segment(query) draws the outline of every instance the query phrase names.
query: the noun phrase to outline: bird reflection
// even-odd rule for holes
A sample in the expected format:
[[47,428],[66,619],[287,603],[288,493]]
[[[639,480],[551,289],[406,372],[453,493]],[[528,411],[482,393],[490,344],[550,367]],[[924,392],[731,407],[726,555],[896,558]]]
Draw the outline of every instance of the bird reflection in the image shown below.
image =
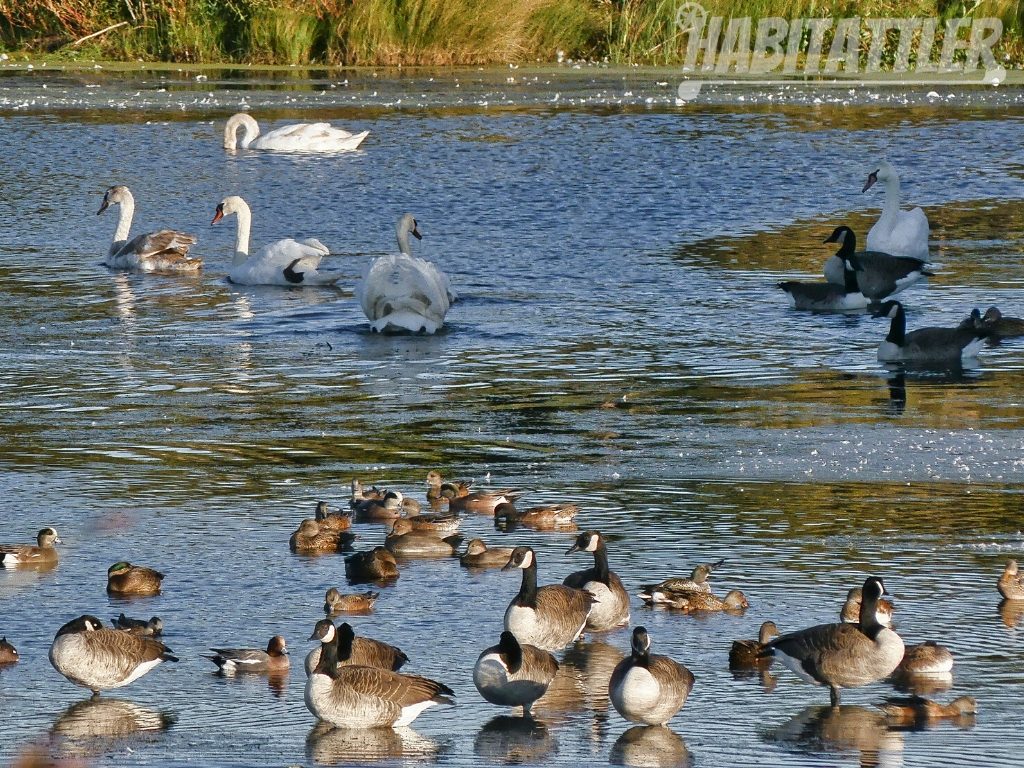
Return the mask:
[[905,410],[907,402],[907,396],[904,373],[900,372],[888,379],[889,401],[889,412],[894,415],[902,415]]
[[612,746],[609,758],[610,763],[616,765],[634,766],[638,768],[684,768],[692,765],[693,761],[684,741],[680,736],[665,726],[634,726],[625,731]]
[[623,652],[603,640],[595,640],[587,643],[576,643],[567,651],[561,663],[576,668],[579,687],[583,694],[584,709],[594,715],[591,721],[591,736],[595,744],[603,744],[608,735],[609,700],[608,693],[610,679],[615,667],[624,656]]
[[308,733],[306,744],[306,753],[308,758],[321,765],[342,765],[358,762],[394,758],[425,760],[436,760],[439,750],[438,744],[434,741],[423,737],[408,727],[355,729],[335,728],[325,722],[321,722]]
[[289,678],[288,669],[284,670],[278,670],[267,673],[267,681],[268,687],[272,693],[277,698],[282,698],[286,690]]
[[474,751],[477,757],[486,760],[488,764],[498,763],[505,764],[540,763],[551,753],[557,754],[558,743],[545,724],[530,717],[515,717],[502,715],[494,718],[485,724],[478,733],[474,741]]
[[767,735],[767,740],[783,743],[800,752],[827,753],[859,752],[860,756],[859,764],[865,768],[872,766],[902,766],[903,760],[904,739],[901,733],[890,731],[881,712],[856,705],[845,705],[840,707],[814,706],[805,709]]
[[1004,624],[1007,628],[1015,628],[1024,616],[1024,601],[1020,600],[1008,600],[1004,599],[999,603],[998,610]]
[[50,731],[55,747],[55,753],[62,757],[69,756],[98,756],[114,751],[120,751],[134,743],[152,739],[153,735],[163,733],[177,721],[172,713],[152,711],[127,700],[97,697],[78,702],[67,708],[54,723]]
[[896,690],[922,696],[942,692],[950,689],[953,685],[953,678],[952,673],[944,673],[914,674],[894,674],[890,680]]

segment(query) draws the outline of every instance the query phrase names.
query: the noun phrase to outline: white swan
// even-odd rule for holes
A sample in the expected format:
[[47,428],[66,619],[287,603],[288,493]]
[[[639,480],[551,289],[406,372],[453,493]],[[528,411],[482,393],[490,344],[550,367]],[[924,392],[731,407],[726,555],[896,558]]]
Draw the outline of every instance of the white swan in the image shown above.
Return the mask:
[[435,333],[443,325],[445,316],[456,295],[452,290],[447,276],[432,263],[412,256],[408,234],[422,240],[417,221],[408,212],[397,222],[396,231],[400,254],[378,257],[365,269],[356,293],[373,330],[380,332],[388,330]]
[[300,241],[285,239],[268,244],[253,256],[249,256],[249,242],[251,222],[251,210],[240,196],[228,196],[218,205],[211,224],[215,224],[226,216],[237,213],[238,221],[234,258],[228,276],[232,283],[248,285],[317,286],[333,285],[339,277],[320,274],[317,270],[323,256],[328,255],[330,250],[319,241],[312,238]]
[[927,261],[929,257],[928,241],[929,237],[929,225],[926,215],[920,207],[908,211],[900,210],[900,180],[895,170],[887,161],[882,161],[875,170],[870,173],[861,192],[866,191],[879,181],[885,183],[885,201],[881,216],[867,234],[866,247],[867,251],[877,251],[896,256],[912,257]]
[[237,144],[237,134],[240,127],[244,131],[241,145],[243,149],[256,149],[277,151],[324,152],[355,150],[368,135],[369,130],[356,134],[334,127],[327,123],[304,123],[287,125],[260,136],[260,129],[255,119],[246,113],[237,113],[227,121],[224,131],[224,149],[235,149]]
[[120,215],[113,239],[104,262],[110,268],[144,272],[194,272],[202,268],[202,259],[187,256],[190,247],[197,242],[197,238],[192,235],[172,230],[161,230],[142,234],[128,240],[134,212],[134,199],[127,186],[116,185],[107,189],[97,215],[101,214],[111,205],[120,205]]

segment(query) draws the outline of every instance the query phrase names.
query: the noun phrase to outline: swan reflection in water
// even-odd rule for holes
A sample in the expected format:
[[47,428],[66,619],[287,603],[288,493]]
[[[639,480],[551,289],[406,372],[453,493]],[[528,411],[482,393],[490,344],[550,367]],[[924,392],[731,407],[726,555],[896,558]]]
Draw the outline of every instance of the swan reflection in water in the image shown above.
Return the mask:
[[61,757],[99,756],[125,747],[152,741],[158,735],[169,729],[177,720],[174,714],[146,709],[130,701],[113,698],[96,697],[84,700],[70,706],[57,718],[50,730],[51,739],[54,755]]
[[541,763],[551,754],[558,754],[558,742],[545,724],[530,717],[519,717],[500,715],[487,722],[479,731],[474,741],[474,753],[488,764],[520,764]]
[[336,728],[327,723],[320,722],[309,733],[306,740],[306,753],[308,758],[320,765],[344,765],[392,758],[413,759],[423,761],[434,761],[441,750],[437,742],[421,736],[409,727],[353,729],[349,728]]
[[837,707],[824,705],[808,707],[777,728],[764,735],[766,741],[778,743],[797,752],[831,755],[837,753],[859,753],[859,764],[865,768],[872,766],[903,766],[904,735],[888,727],[885,716],[878,710],[855,705],[844,705]]
[[683,739],[672,730],[664,726],[645,726],[639,725],[627,729],[613,744],[609,757],[609,762],[614,765],[632,766],[636,768],[687,768],[694,763]]

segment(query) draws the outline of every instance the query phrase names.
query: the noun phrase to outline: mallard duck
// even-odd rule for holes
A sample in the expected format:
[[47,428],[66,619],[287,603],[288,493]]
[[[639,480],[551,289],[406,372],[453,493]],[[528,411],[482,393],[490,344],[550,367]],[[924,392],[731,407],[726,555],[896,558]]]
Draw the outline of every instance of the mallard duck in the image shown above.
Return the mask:
[[107,593],[113,595],[155,595],[161,592],[161,583],[164,578],[164,574],[144,566],[133,565],[125,561],[119,561],[110,567],[107,572]]
[[395,556],[381,545],[367,552],[358,552],[345,559],[345,565],[346,575],[351,582],[372,581],[385,581],[399,578],[399,572]]
[[305,519],[291,536],[289,540],[289,546],[292,552],[307,554],[313,554],[339,552],[349,550],[357,535],[350,532],[340,532],[329,527],[321,526],[315,519]]
[[352,524],[352,519],[351,515],[341,513],[337,511],[333,511],[326,501],[319,501],[316,506],[315,515],[315,519],[322,530],[332,530],[336,532],[341,532],[349,530]]
[[780,635],[774,622],[766,621],[759,627],[758,639],[737,640],[732,643],[729,656],[729,663],[730,669],[737,669],[765,667],[771,663],[772,658],[763,654],[764,648],[769,641]]
[[325,613],[332,614],[346,613],[353,614],[362,614],[371,612],[375,603],[380,596],[380,592],[351,593],[343,594],[336,588],[331,588],[326,591],[324,609]]
[[1018,565],[1017,561],[1011,559],[1007,563],[1001,576],[998,581],[997,587],[999,592],[1002,597],[1008,600],[1024,600],[1024,580],[1019,573]]

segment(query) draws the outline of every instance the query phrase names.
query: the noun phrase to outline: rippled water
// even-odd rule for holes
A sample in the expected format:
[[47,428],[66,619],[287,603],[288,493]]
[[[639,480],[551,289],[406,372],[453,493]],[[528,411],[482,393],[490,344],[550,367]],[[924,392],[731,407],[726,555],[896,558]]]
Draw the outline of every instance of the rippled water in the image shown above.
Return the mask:
[[[260,77],[237,73],[56,73],[9,70],[0,75],[0,135],[7,150],[0,188],[0,258],[7,296],[0,306],[0,531],[4,542],[26,541],[44,524],[55,524],[65,541],[60,567],[47,573],[0,572],[0,626],[24,659],[1,673],[0,759],[7,761],[33,741],[102,765],[287,765],[436,761],[439,765],[650,763],[813,765],[929,764],[943,755],[971,755],[988,765],[1019,760],[1019,692],[1024,674],[1020,613],[1000,606],[994,584],[1005,559],[1022,553],[1020,502],[1024,469],[1024,343],[985,349],[975,369],[897,376],[874,361],[886,321],[789,311],[774,282],[818,272],[832,227],[847,222],[863,235],[881,204],[881,193],[859,194],[868,165],[884,154],[902,170],[905,198],[928,209],[939,275],[904,294],[911,326],[955,323],[976,305],[1023,313],[1021,91],[954,89],[940,101],[911,89],[799,90],[775,104],[764,91],[722,88],[711,102],[675,106],[665,72],[484,73]],[[670,732],[633,730],[607,706],[606,677],[629,641],[623,630],[564,653],[563,674],[529,728],[479,699],[469,674],[478,651],[496,641],[504,609],[519,585],[514,573],[465,573],[455,561],[411,562],[355,631],[398,644],[412,659],[406,670],[439,678],[456,690],[458,706],[428,710],[408,732],[354,735],[316,728],[302,701],[303,673],[297,665],[286,681],[218,678],[200,655],[210,645],[260,645],[280,631],[300,661],[327,587],[345,585],[341,558],[291,556],[286,540],[319,497],[343,502],[352,476],[418,493],[428,468],[532,489],[528,502],[579,502],[581,525],[607,535],[612,565],[630,588],[724,557],[715,589],[742,588],[752,605],[742,616],[683,617],[634,605],[633,621],[648,626],[657,649],[687,663],[698,683]],[[873,706],[892,690],[886,683],[846,692],[843,710],[822,709],[828,694],[780,671],[777,682],[732,678],[726,666],[727,645],[772,617],[784,630],[833,619],[846,589],[871,572],[885,576],[904,638],[947,643],[957,657],[953,688],[936,698],[975,695],[980,712],[972,728],[943,724],[920,733],[887,729]],[[420,254],[440,264],[462,298],[436,338],[371,336],[350,289],[367,260],[393,248],[393,222],[408,209],[421,221]],[[167,643],[183,658],[94,703],[50,668],[45,655],[56,628],[77,613],[114,614],[163,617]],[[241,193],[254,208],[254,245],[284,236],[316,236],[330,246],[341,291],[238,288],[225,282],[235,222],[208,227],[217,201]],[[207,269],[197,278],[113,274],[99,264],[116,222],[96,213],[104,188],[126,182],[137,196],[136,226],[196,231]],[[268,123],[322,116],[372,133],[362,152],[326,158],[223,152],[221,122],[244,103]],[[536,546],[542,584],[585,566],[566,533],[497,532],[486,516],[466,520],[465,535]],[[167,572],[163,595],[125,603],[104,594],[105,568],[124,557]],[[360,547],[380,543],[382,527],[362,525]]]

